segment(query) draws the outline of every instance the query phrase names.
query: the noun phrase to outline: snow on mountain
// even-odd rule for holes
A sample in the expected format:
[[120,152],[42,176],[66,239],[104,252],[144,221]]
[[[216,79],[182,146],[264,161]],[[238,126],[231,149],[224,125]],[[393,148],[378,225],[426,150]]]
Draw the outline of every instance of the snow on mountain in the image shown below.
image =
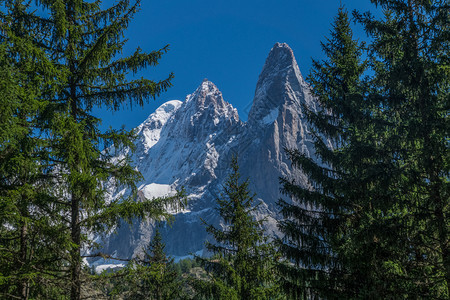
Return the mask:
[[[138,186],[141,194],[147,198],[157,197],[170,194],[182,186],[186,189],[189,200],[186,209],[175,214],[175,221],[170,228],[167,224],[162,230],[168,253],[174,256],[181,257],[204,250],[204,242],[208,237],[200,219],[220,226],[215,200],[229,171],[229,163],[233,154],[238,154],[242,176],[250,179],[251,187],[262,203],[255,214],[258,219],[267,217],[266,229],[269,233],[278,234],[275,220],[277,216],[276,202],[280,196],[278,180],[279,176],[287,176],[306,186],[306,178],[300,174],[292,174],[290,164],[282,147],[297,148],[312,155],[313,151],[308,125],[304,118],[302,111],[303,104],[315,109],[315,102],[301,74],[292,51],[287,44],[277,43],[271,50],[258,80],[252,106],[247,123],[240,122],[237,110],[229,103],[225,101],[217,86],[205,79],[193,93],[187,96],[184,102],[174,100],[164,103],[141,124],[137,128],[136,151],[131,155],[134,163],[145,178]],[[122,225],[117,230],[117,235],[111,235],[104,242],[105,252],[114,253],[121,257],[128,257],[138,254],[149,241],[153,233],[154,222],[145,220],[136,222],[134,226]],[[114,192],[123,194],[127,191],[119,189]]]
[[165,103],[156,109],[156,111],[149,116],[142,124],[138,126],[137,130],[137,134],[142,134],[143,139],[142,144],[145,149],[145,153],[154,145],[159,141],[162,128],[177,109],[181,106],[182,102],[178,100],[173,100]]

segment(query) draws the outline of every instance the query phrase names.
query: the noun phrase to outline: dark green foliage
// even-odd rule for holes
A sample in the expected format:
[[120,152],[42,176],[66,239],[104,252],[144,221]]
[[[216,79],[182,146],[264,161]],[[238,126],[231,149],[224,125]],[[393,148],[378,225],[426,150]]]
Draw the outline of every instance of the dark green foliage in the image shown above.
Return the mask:
[[197,280],[194,284],[199,299],[271,299],[282,298],[275,279],[274,267],[275,263],[275,257],[273,245],[268,242],[261,227],[263,220],[257,222],[251,214],[255,209],[254,200],[248,189],[248,180],[241,183],[237,158],[234,157],[231,166],[232,171],[225,184],[223,194],[217,200],[219,213],[224,222],[224,228],[217,228],[212,225],[207,225],[207,230],[218,244],[207,243],[206,247],[214,255],[209,259],[199,258],[210,277],[206,280]]
[[450,211],[449,190],[449,125],[450,91],[449,61],[450,23],[450,4],[446,1],[387,1],[372,1],[386,10],[384,20],[376,20],[368,15],[355,14],[356,19],[361,22],[374,40],[370,47],[372,64],[375,75],[372,83],[374,94],[378,98],[385,126],[384,130],[383,149],[389,158],[389,179],[388,184],[379,185],[381,202],[374,208],[376,213],[372,228],[380,227],[385,229],[379,243],[385,241],[378,252],[380,273],[376,278],[381,278],[383,285],[377,289],[386,289],[392,294],[406,297],[439,298],[444,299],[450,297],[450,228],[449,217]]
[[197,260],[189,258],[188,258],[180,260],[178,263],[175,264],[175,268],[178,273],[181,274],[187,274],[194,268],[200,267],[201,266],[199,262]]
[[[341,8],[334,22],[330,37],[322,46],[328,60],[321,62],[313,61],[314,68],[309,79],[311,86],[323,109],[316,113],[305,108],[308,112],[307,116],[316,129],[315,138],[316,155],[321,159],[322,164],[316,164],[312,159],[296,150],[288,150],[294,167],[299,168],[308,175],[312,189],[298,186],[287,179],[282,180],[284,192],[292,197],[294,202],[279,201],[281,212],[286,219],[278,223],[285,237],[280,249],[294,265],[283,265],[282,270],[285,277],[285,287],[294,297],[303,298],[318,294],[325,297],[330,297],[345,284],[346,264],[343,263],[338,251],[348,237],[348,223],[361,212],[354,209],[361,203],[355,202],[364,199],[355,195],[363,195],[366,188],[365,182],[370,177],[362,173],[364,169],[356,167],[362,164],[366,154],[372,154],[361,150],[365,148],[370,149],[374,140],[368,137],[368,128],[372,126],[364,100],[364,85],[360,78],[365,70],[365,64],[361,60],[361,46],[353,40],[347,13]],[[361,273],[366,272],[361,264]],[[328,142],[332,144],[333,149],[328,146]]]
[[123,287],[127,290],[123,295],[126,299],[149,299],[162,300],[179,299],[181,295],[181,288],[183,283],[181,278],[175,269],[173,259],[167,257],[164,250],[165,247],[158,229],[157,229],[153,238],[148,247],[144,251],[142,259],[137,259],[128,265],[125,271],[125,276],[123,282],[118,284],[118,288]]
[[[449,298],[449,153],[448,149],[449,69],[448,65],[449,21],[449,6],[443,1],[371,1],[385,8],[384,19],[377,20],[369,14],[354,14],[356,20],[362,23],[371,39],[367,49],[361,48],[357,42],[352,40],[347,14],[341,9],[334,23],[330,38],[323,46],[327,59],[316,63],[308,80],[323,109],[316,113],[308,111],[308,119],[316,129],[315,144],[316,152],[321,161],[317,163],[295,150],[289,150],[293,165],[307,174],[312,188],[301,187],[286,179],[282,180],[285,193],[292,197],[293,203],[279,201],[285,219],[280,224],[280,228],[286,235],[280,248],[292,264],[283,267],[286,288],[298,297],[311,297],[315,295],[327,298],[364,299]],[[368,56],[364,63],[360,58],[362,53]]]
[[[42,90],[52,79],[52,67],[43,50],[34,44],[30,34],[36,34],[39,30],[28,20],[34,16],[27,12],[28,7],[22,4],[22,1],[0,1],[4,8],[0,15],[0,91],[1,95],[0,100],[0,297],[26,299],[44,295],[49,298],[58,288],[53,281],[61,273],[56,271],[62,267],[63,263],[57,254],[60,248],[68,245],[60,234],[63,224],[54,224],[52,217],[59,210],[51,193],[53,176],[49,173],[48,152],[48,142],[39,125],[39,112],[45,108],[46,102],[38,100]],[[42,79],[43,75],[48,77],[47,82]]]
[[[75,1],[41,1],[42,5],[50,11],[48,19],[53,25],[49,30],[49,42],[44,45],[61,75],[57,84],[52,91],[44,96],[50,103],[46,112],[49,118],[48,126],[54,143],[52,157],[60,170],[58,179],[61,183],[59,193],[62,202],[66,204],[67,225],[70,229],[72,248],[67,259],[70,265],[71,299],[80,299],[80,292],[81,249],[90,245],[86,233],[101,233],[117,223],[121,217],[131,221],[133,217],[160,216],[164,214],[164,204],[172,203],[177,197],[150,201],[137,198],[135,182],[141,178],[139,173],[130,166],[128,156],[115,162],[111,160],[117,151],[132,146],[132,132],[111,129],[105,132],[99,131],[100,119],[91,114],[94,107],[102,107],[116,111],[123,105],[143,104],[145,100],[156,97],[170,85],[171,74],[165,81],[157,82],[146,79],[127,80],[126,75],[156,64],[163,53],[167,52],[167,46],[160,50],[147,54],[138,50],[129,57],[115,59],[125,44],[123,33],[139,5],[139,1],[118,1],[107,9],[100,9],[101,2]],[[128,186],[132,192],[129,198],[116,200],[110,203],[105,201],[105,191],[102,184],[107,181],[112,182],[119,186]]]
[[[137,197],[135,182],[142,176],[131,167],[127,156],[118,160],[112,159],[119,151],[132,147],[133,132],[112,129],[102,132],[99,128],[101,120],[92,113],[94,108],[102,107],[111,110],[117,110],[126,105],[140,105],[164,91],[171,85],[172,73],[167,79],[157,82],[146,79],[129,79],[131,75],[150,66],[155,66],[168,47],[145,54],[139,48],[131,56],[119,58],[126,41],[123,34],[140,5],[139,1],[117,1],[105,10],[101,1],[61,0],[35,1],[39,14],[29,13],[33,9],[22,1],[3,1],[1,41],[2,53],[0,58],[2,66],[0,87],[2,91],[1,120],[1,189],[0,193],[2,250],[1,259],[5,261],[5,270],[0,270],[0,286],[6,286],[5,293],[21,294],[24,281],[32,283],[37,297],[52,298],[45,290],[53,285],[61,287],[59,297],[81,298],[81,249],[90,249],[93,245],[88,237],[92,234],[100,234],[111,229],[122,218],[130,222],[135,218],[170,216],[165,213],[166,205],[178,205],[179,196],[151,201]],[[106,181],[118,187],[128,187],[131,192],[128,197],[108,202],[104,186]],[[27,257],[25,261],[19,256],[19,264],[8,260],[21,253]],[[19,295],[25,300],[29,296]]]

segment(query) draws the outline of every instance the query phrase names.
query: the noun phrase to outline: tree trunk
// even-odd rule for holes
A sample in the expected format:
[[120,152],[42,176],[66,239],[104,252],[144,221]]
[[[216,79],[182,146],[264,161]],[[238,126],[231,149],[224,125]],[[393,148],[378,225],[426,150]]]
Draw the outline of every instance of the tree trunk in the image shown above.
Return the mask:
[[[24,221],[21,228],[20,237],[20,255],[19,253],[21,267],[25,266],[27,262],[27,258],[28,236],[28,230],[26,221]],[[28,280],[26,279],[21,279],[19,288],[20,298],[24,300],[27,300],[29,295],[29,287]]]
[[81,300],[81,282],[80,278],[81,272],[81,262],[80,249],[81,235],[79,219],[79,199],[75,197],[73,193],[72,194],[71,219],[71,239],[75,246],[72,248],[71,253],[71,300]]

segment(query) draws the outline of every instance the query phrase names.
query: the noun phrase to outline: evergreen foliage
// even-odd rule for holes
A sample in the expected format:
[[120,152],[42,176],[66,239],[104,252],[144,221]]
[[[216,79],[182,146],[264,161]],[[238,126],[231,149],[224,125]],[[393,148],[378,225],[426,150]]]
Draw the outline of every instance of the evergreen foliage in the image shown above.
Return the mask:
[[167,257],[164,250],[165,246],[160,233],[157,228],[155,234],[149,245],[145,250],[143,259],[138,259],[127,267],[127,275],[125,278],[125,282],[129,291],[126,295],[126,299],[147,299],[164,300],[179,299],[181,290],[182,281],[175,269],[173,259]]
[[237,158],[233,157],[231,165],[231,172],[224,186],[224,193],[217,199],[218,211],[224,222],[224,228],[218,228],[212,225],[207,225],[207,230],[215,240],[216,244],[207,242],[206,247],[213,255],[210,259],[199,258],[210,278],[206,280],[199,279],[195,281],[194,286],[198,299],[276,299],[281,298],[275,276],[275,256],[273,245],[268,242],[261,227],[263,220],[257,221],[251,214],[255,209],[253,196],[248,189],[248,180],[241,182]]
[[376,20],[369,14],[355,14],[356,20],[362,23],[368,33],[374,38],[369,49],[375,77],[371,83],[373,94],[377,98],[384,123],[383,150],[390,159],[384,175],[388,184],[378,184],[380,192],[374,211],[375,218],[369,229],[381,228],[381,237],[378,243],[385,242],[376,253],[376,279],[382,282],[373,291],[387,290],[387,294],[397,297],[445,299],[450,297],[450,183],[449,120],[450,98],[449,48],[450,44],[450,5],[448,1],[371,1],[384,9],[385,16],[383,20]]
[[62,246],[68,246],[59,233],[63,227],[60,223],[55,224],[52,218],[58,209],[51,202],[55,200],[51,194],[52,175],[48,173],[49,167],[48,157],[49,153],[48,142],[39,122],[39,112],[45,108],[46,102],[39,100],[41,92],[52,79],[52,66],[44,51],[35,45],[31,37],[40,31],[30,20],[34,15],[28,12],[29,7],[20,1],[0,1],[5,8],[0,15],[0,90],[1,94],[0,105],[0,298],[27,299],[43,295],[49,299],[59,288],[51,283],[60,273],[54,271],[63,267],[63,263],[52,249],[58,249]]
[[[100,234],[112,228],[122,218],[129,222],[135,218],[154,217],[170,217],[165,210],[167,205],[177,205],[181,196],[149,200],[137,196],[135,182],[141,179],[141,175],[131,167],[129,157],[118,160],[112,158],[122,149],[132,149],[133,132],[112,129],[102,132],[99,128],[101,120],[93,114],[93,109],[100,107],[115,111],[124,106],[142,105],[146,101],[157,96],[171,86],[172,73],[167,79],[157,82],[143,78],[131,80],[129,75],[151,66],[155,66],[169,46],[146,54],[138,48],[131,56],[118,58],[126,42],[123,34],[141,2],[122,0],[105,9],[101,1],[61,0],[36,0],[36,6],[40,11],[39,15],[30,13],[31,9],[24,1],[5,1],[5,10],[2,14],[2,57],[1,89],[7,89],[10,96],[2,97],[2,112],[1,151],[2,185],[1,196],[2,216],[1,238],[10,241],[11,247],[2,248],[2,259],[6,260],[16,252],[23,251],[23,245],[36,256],[35,249],[40,249],[48,255],[42,265],[51,269],[46,285],[35,279],[37,264],[21,261],[12,268],[2,272],[0,285],[8,287],[4,293],[21,293],[23,281],[32,282],[36,290],[50,286],[50,282],[61,283],[60,297],[70,296],[73,300],[81,299],[81,286],[82,252],[93,246],[89,238],[92,234]],[[128,188],[132,191],[128,197],[106,202],[105,182]],[[30,240],[23,242],[23,236],[30,236],[31,229],[35,238],[32,252]],[[48,291],[40,291],[39,296],[45,298],[57,296],[45,296]],[[13,274],[7,274],[16,267],[20,269]],[[20,295],[21,300],[29,297]],[[15,283],[9,281],[14,277]]]
[[[277,241],[285,260],[278,264],[273,244],[268,242],[261,227],[263,222],[255,220],[251,213],[256,209],[247,181],[241,182],[237,158],[233,159],[223,193],[217,201],[224,227],[206,226],[216,243],[206,243],[212,258],[198,258],[208,277],[198,276],[188,288],[168,256],[158,230],[142,259],[130,264],[124,270],[99,277],[83,269],[82,258],[89,256],[101,256],[90,237],[109,232],[123,219],[130,223],[137,218],[171,218],[165,208],[179,205],[182,192],[173,197],[148,200],[137,194],[136,182],[143,178],[131,165],[129,156],[116,157],[133,149],[134,132],[121,129],[100,130],[101,120],[94,113],[96,107],[116,111],[125,106],[141,106],[171,86],[172,74],[158,82],[143,78],[130,80],[138,71],[156,65],[169,46],[147,54],[138,48],[131,56],[123,57],[124,32],[139,8],[140,0],[117,0],[106,9],[101,1],[65,0],[38,0],[33,4],[19,0],[0,2],[0,299],[81,299],[97,293],[109,297],[120,292],[126,299],[174,299],[183,297],[179,285],[185,290],[193,289],[198,299],[284,299],[276,274],[281,274],[283,288],[292,298],[393,299],[413,298],[448,299],[450,295],[450,220],[449,147],[450,69],[449,64],[450,6],[446,0],[371,0],[385,12],[380,20],[371,14],[354,12],[354,19],[364,27],[370,39],[367,45],[353,39],[348,13],[340,8],[329,37],[322,45],[326,60],[313,62],[309,83],[322,108],[317,112],[304,107],[308,120],[313,126],[317,161],[294,149],[286,149],[293,166],[309,176],[308,186],[300,186],[286,178],[281,179],[284,193],[293,201],[278,201],[284,218],[278,224],[285,237]],[[105,184],[128,189],[130,194],[109,202]],[[116,287],[98,288],[103,278]],[[180,268],[191,269],[187,260]]]
[[[357,299],[448,298],[449,194],[448,114],[449,104],[448,44],[449,5],[442,1],[371,1],[384,9],[384,18],[378,21],[369,13],[364,14],[354,13],[355,18],[363,24],[371,40],[366,49],[352,39],[347,13],[341,8],[334,22],[331,37],[322,46],[327,59],[320,62],[315,61],[309,82],[323,109],[316,113],[306,108],[309,121],[316,127],[315,140],[316,155],[322,160],[318,163],[296,150],[288,150],[293,165],[308,175],[310,187],[299,186],[287,179],[282,179],[284,192],[292,197],[293,203],[280,200],[281,211],[285,219],[278,224],[286,235],[280,247],[290,263],[282,267],[286,289],[298,297],[315,297]],[[365,62],[360,58],[362,53],[368,56]]]
[[371,149],[374,139],[369,137],[372,121],[364,101],[365,87],[361,79],[365,69],[365,63],[361,59],[361,45],[353,39],[347,12],[341,7],[334,21],[331,36],[322,46],[327,58],[326,62],[313,61],[314,68],[309,78],[311,86],[323,109],[316,113],[306,107],[307,117],[316,130],[314,134],[316,155],[323,162],[319,165],[311,158],[295,149],[287,149],[294,167],[299,168],[307,175],[312,188],[298,186],[287,179],[282,179],[284,192],[292,197],[294,202],[279,201],[281,212],[286,219],[278,224],[286,239],[280,247],[288,260],[295,262],[295,266],[282,265],[285,281],[285,287],[295,297],[307,298],[315,293],[330,298],[344,283],[347,264],[343,263],[338,253],[347,237],[348,224],[359,212],[354,209],[360,205],[357,201],[365,200],[355,195],[363,195],[366,187],[363,183],[368,178],[363,174],[364,168],[356,168],[369,152],[361,149]]

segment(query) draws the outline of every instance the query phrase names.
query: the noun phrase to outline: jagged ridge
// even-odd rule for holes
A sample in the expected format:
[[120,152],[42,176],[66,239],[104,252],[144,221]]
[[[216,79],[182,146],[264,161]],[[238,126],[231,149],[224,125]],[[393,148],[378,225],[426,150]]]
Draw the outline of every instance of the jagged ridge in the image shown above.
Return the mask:
[[[275,221],[277,210],[275,203],[280,196],[278,181],[279,176],[288,176],[306,185],[306,178],[300,174],[292,174],[290,163],[283,151],[283,147],[296,147],[312,155],[312,146],[307,123],[303,118],[302,103],[315,109],[315,102],[309,92],[308,86],[303,79],[292,51],[287,44],[276,43],[271,50],[259,77],[248,122],[244,123],[240,121],[237,111],[232,105],[224,100],[221,92],[213,83],[205,79],[193,93],[187,96],[184,102],[174,100],[164,103],[143,123],[138,127],[137,151],[133,155],[134,162],[145,178],[139,188],[142,194],[148,198],[155,197],[170,193],[180,186],[184,186],[189,195],[188,207],[182,212],[176,214],[173,228],[164,228],[163,233],[168,253],[174,256],[183,256],[193,252],[201,253],[207,235],[200,221],[200,217],[208,222],[220,225],[220,221],[214,209],[215,202],[227,173],[231,155],[238,154],[243,176],[251,179],[251,188],[257,193],[257,197],[263,202],[256,213],[257,218],[270,217],[266,227],[269,232],[277,234]],[[105,248],[110,253],[114,252],[122,257],[135,255],[150,239],[153,232],[153,224],[143,221],[133,227],[123,226],[118,229],[118,235],[110,236],[105,243]]]

